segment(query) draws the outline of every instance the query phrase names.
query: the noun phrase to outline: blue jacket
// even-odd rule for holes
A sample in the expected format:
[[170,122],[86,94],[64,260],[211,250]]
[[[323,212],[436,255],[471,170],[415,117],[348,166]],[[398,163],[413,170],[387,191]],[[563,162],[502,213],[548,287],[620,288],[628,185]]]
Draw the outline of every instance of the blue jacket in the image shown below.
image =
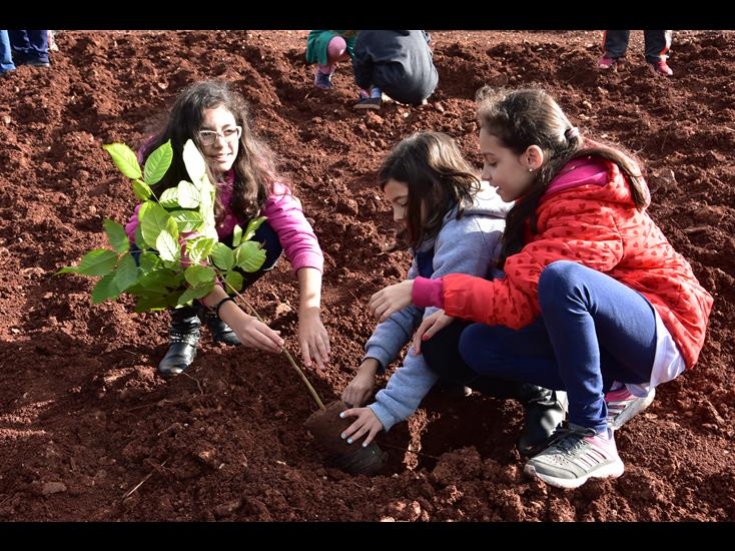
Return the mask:
[[[492,264],[500,253],[502,234],[505,228],[505,217],[512,204],[503,202],[494,188],[483,182],[483,189],[475,198],[474,205],[466,208],[462,218],[456,219],[457,208],[453,209],[444,216],[444,224],[435,238],[422,244],[416,252],[407,276],[410,280],[419,275],[419,255],[433,249],[432,279],[451,273],[461,273],[484,277],[496,277],[502,274],[493,271]],[[404,358],[402,364],[390,378],[385,388],[378,392],[374,403],[369,405],[387,431],[396,423],[409,417],[418,407],[420,403],[439,378],[428,367],[422,355],[414,356],[409,352]],[[374,358],[381,364],[381,372],[396,359],[405,345],[409,343],[423,318],[435,312],[436,308],[423,309],[411,305],[399,311],[377,326],[365,346],[365,358]]]

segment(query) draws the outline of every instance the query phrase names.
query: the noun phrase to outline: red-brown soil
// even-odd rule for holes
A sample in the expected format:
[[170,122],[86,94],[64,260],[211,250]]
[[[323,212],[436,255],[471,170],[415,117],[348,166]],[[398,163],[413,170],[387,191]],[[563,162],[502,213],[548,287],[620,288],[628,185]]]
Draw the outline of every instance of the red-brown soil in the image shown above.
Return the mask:
[[[348,64],[339,67],[332,92],[317,91],[304,57],[306,31],[60,31],[50,69],[21,67],[0,86],[0,521],[725,521],[735,519],[735,396],[733,351],[735,251],[735,169],[730,161],[735,147],[735,33],[723,31],[675,31],[671,61],[674,78],[653,75],[643,61],[641,32],[634,32],[627,61],[614,73],[596,71],[602,31],[436,31],[431,34],[441,83],[427,105],[418,109],[390,103],[374,114],[353,111],[356,94]],[[117,141],[136,146],[184,84],[216,76],[233,82],[251,100],[256,127],[277,153],[320,238],[326,257],[323,297],[324,319],[332,338],[333,360],[327,371],[305,370],[324,403],[334,401],[351,377],[375,322],[365,307],[371,293],[404,277],[409,260],[405,253],[381,253],[393,234],[391,215],[374,184],[374,172],[391,145],[411,132],[429,129],[450,133],[479,167],[473,96],[483,83],[516,86],[541,83],[553,94],[584,133],[617,140],[646,160],[653,202],[649,210],[716,300],[707,341],[696,369],[661,387],[652,406],[618,433],[618,446],[627,470],[618,480],[591,481],[577,490],[558,490],[525,477],[514,443],[523,417],[519,404],[475,395],[460,400],[434,391],[414,416],[377,439],[389,458],[384,472],[375,476],[351,475],[330,465],[303,424],[318,406],[285,356],[214,345],[205,331],[196,363],[182,376],[164,381],[154,370],[167,348],[167,314],[134,314],[130,300],[91,306],[92,279],[54,273],[105,242],[102,224],[107,217],[124,222],[136,202],[127,182],[117,171],[101,145]],[[293,348],[298,287],[285,261],[246,296]]]

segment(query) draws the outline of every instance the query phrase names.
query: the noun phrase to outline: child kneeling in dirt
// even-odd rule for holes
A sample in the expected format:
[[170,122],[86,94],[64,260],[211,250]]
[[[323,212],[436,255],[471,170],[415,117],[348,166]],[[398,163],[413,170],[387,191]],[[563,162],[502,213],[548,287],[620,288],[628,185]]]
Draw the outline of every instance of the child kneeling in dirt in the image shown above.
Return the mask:
[[425,30],[360,30],[354,43],[353,66],[355,80],[360,89],[360,99],[354,107],[358,109],[380,109],[383,94],[398,102],[413,105],[419,105],[425,102],[435,90],[438,84],[438,72],[433,62],[433,54],[429,45],[430,37]]
[[[275,169],[272,151],[258,139],[250,125],[249,107],[243,97],[222,81],[205,81],[191,84],[179,94],[162,129],[146,142],[140,153],[141,161],[170,139],[174,158],[164,177],[152,188],[157,197],[183,180],[189,179],[183,158],[184,145],[191,139],[206,161],[210,180],[216,185],[215,218],[220,242],[231,243],[236,224],[245,229],[250,220],[263,216],[267,219],[257,230],[254,240],[262,244],[266,252],[265,263],[254,273],[243,273],[245,290],[273,267],[284,250],[298,279],[300,294],[298,338],[304,365],[308,367],[314,362],[322,369],[329,360],[330,339],[320,317],[323,254],[314,231],[304,215],[301,204]],[[285,342],[279,334],[257,318],[245,313],[220,284],[197,305],[178,308],[171,312],[170,348],[158,366],[158,373],[164,376],[180,375],[195,359],[202,318],[212,331],[214,340],[231,345],[241,344],[267,352],[280,353]],[[129,240],[134,244],[139,205],[126,227]]]
[[[504,201],[515,203],[508,214],[500,261],[506,277],[489,280],[475,274],[455,274],[429,278],[421,275],[377,292],[369,305],[380,321],[404,310],[407,306],[444,309],[424,320],[414,336],[414,352],[432,340],[435,332],[457,317],[472,322],[460,335],[460,355],[477,375],[526,381],[567,392],[569,407],[567,425],[555,432],[547,447],[526,463],[524,472],[553,486],[576,489],[590,478],[620,477],[625,470],[615,444],[614,431],[651,404],[656,386],[672,380],[695,365],[704,343],[713,298],[699,283],[686,259],[673,248],[646,210],[651,197],[638,162],[621,148],[584,139],[559,106],[547,93],[540,89],[502,90],[482,89],[478,94],[479,145],[484,161],[483,178],[490,180]],[[354,439],[377,433],[376,423],[360,410],[347,411],[346,415],[359,415],[358,421],[345,434]]]
[[[392,206],[395,220],[405,226],[399,238],[404,239],[414,256],[407,277],[438,278],[451,273],[462,273],[482,277],[503,275],[493,269],[505,225],[505,216],[510,207],[501,200],[493,188],[481,181],[462,155],[456,143],[445,133],[423,132],[404,139],[393,150],[383,163],[378,174],[379,186]],[[379,322],[365,346],[365,355],[355,377],[342,392],[342,400],[349,409],[343,415],[356,416],[357,420],[342,437],[351,440],[368,433],[367,445],[379,430],[389,430],[394,424],[407,418],[417,409],[423,399],[438,381],[462,390],[466,386],[498,398],[515,398],[526,407],[526,425],[518,444],[521,453],[529,454],[542,448],[556,427],[564,418],[564,407],[554,392],[540,387],[492,377],[482,377],[471,371],[458,356],[458,331],[450,325],[442,342],[445,351],[434,356],[408,354],[383,389],[378,392],[372,405],[359,408],[373,396],[376,376],[395,360],[423,319],[436,312],[436,308],[417,308],[407,302]]]

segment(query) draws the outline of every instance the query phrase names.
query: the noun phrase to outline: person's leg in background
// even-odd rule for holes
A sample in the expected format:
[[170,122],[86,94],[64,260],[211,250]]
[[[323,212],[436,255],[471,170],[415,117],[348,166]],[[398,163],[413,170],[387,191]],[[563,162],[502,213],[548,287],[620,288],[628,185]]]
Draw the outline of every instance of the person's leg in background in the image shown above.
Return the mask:
[[329,42],[327,48],[328,63],[325,65],[318,64],[315,75],[315,86],[319,88],[327,90],[332,88],[332,76],[336,68],[337,63],[348,60],[349,56],[345,39],[340,36],[335,36]]
[[0,30],[0,76],[6,76],[11,72],[15,70],[16,68],[12,55],[12,51],[8,31],[6,30]]
[[616,64],[617,60],[625,54],[628,46],[630,30],[605,30],[603,36],[603,54],[598,63],[598,68],[603,70],[612,68]]
[[11,46],[16,65],[26,65],[38,67],[49,67],[50,63],[49,54],[48,30],[8,30]]
[[667,76],[672,76],[673,72],[667,62],[672,42],[673,31],[669,30],[644,30],[645,54],[646,62],[650,64],[655,72]]

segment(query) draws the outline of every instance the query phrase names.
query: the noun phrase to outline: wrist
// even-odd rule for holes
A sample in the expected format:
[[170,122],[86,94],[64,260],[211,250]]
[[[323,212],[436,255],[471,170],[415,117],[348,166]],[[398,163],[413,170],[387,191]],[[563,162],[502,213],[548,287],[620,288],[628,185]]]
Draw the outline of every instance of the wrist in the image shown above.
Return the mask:
[[363,373],[367,374],[376,375],[380,368],[380,363],[377,359],[373,358],[367,358],[363,360],[358,368],[358,373],[363,374]]

